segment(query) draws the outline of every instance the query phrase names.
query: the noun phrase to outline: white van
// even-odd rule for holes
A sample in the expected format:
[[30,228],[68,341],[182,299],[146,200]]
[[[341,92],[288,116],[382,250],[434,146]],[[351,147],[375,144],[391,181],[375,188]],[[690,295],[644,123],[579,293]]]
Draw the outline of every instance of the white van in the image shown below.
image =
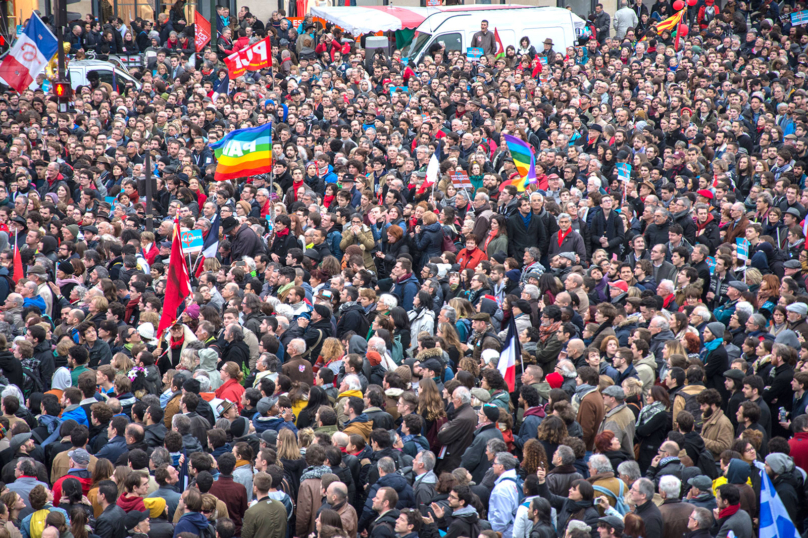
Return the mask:
[[450,51],[459,50],[465,53],[471,42],[474,34],[479,31],[483,20],[488,20],[488,28],[492,33],[496,29],[505,48],[511,45],[518,49],[521,38],[526,35],[537,52],[542,52],[545,38],[552,38],[554,51],[563,52],[567,47],[576,45],[579,34],[585,25],[585,21],[567,9],[552,7],[538,7],[511,5],[477,5],[475,6],[458,6],[458,11],[448,7],[429,15],[417,28],[412,43],[402,51],[402,57],[408,58],[409,62],[417,65],[429,51],[433,43],[441,43]]

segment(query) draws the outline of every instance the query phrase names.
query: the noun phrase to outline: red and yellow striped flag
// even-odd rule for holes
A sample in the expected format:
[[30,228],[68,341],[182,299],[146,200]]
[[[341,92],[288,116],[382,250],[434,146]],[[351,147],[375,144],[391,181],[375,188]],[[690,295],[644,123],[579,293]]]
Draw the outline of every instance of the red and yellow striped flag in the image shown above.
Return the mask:
[[[670,31],[673,34],[676,30],[682,19],[683,15],[686,10],[682,10],[668,18],[660,22],[655,25],[657,35],[661,35],[662,32],[666,30]],[[647,35],[640,40],[645,42],[648,38]]]

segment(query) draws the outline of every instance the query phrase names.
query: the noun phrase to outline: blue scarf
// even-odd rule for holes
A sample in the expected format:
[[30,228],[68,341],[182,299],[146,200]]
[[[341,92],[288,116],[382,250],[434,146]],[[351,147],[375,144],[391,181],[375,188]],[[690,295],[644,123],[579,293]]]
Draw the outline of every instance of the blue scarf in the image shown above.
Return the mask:
[[533,214],[531,210],[527,215],[528,216],[522,216],[520,211],[520,213],[519,213],[522,218],[523,221],[526,229],[529,228],[532,218]]
[[704,362],[709,354],[711,352],[718,348],[723,342],[723,339],[716,338],[711,341],[704,344],[705,351],[704,356],[701,360]]

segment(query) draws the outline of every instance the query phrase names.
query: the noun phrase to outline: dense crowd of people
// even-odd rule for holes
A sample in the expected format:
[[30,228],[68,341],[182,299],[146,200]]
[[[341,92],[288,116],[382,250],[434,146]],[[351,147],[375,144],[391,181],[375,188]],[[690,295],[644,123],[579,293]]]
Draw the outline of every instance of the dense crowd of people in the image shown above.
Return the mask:
[[[694,1],[692,6],[634,1],[610,16],[598,4],[578,45],[559,51],[525,37],[498,57],[494,29],[485,20],[472,41],[485,51],[479,63],[438,45],[411,63],[404,43],[366,59],[361,41],[307,17],[295,27],[281,10],[264,23],[242,5],[237,14],[218,8],[216,47],[195,51],[193,27],[181,0],[154,20],[88,17],[65,28],[71,58],[124,56],[138,85],[90,73],[65,113],[41,86],[0,96],[0,538],[388,538],[727,538],[751,538],[772,525],[768,481],[798,532],[806,531],[808,457],[808,254],[806,243],[808,120],[808,32],[788,17],[805,6],[755,0]],[[272,123],[272,174],[216,182],[216,157],[209,146],[232,131]],[[216,256],[188,255],[191,290],[177,314],[163,309],[182,272],[170,263],[175,231],[200,230]],[[274,67],[228,80],[224,57],[270,35]],[[505,140],[508,133],[534,149],[536,178],[523,183]],[[657,29],[676,10],[685,10],[681,27]],[[146,200],[145,154],[151,154],[153,186]],[[517,349],[515,381],[500,362]]]

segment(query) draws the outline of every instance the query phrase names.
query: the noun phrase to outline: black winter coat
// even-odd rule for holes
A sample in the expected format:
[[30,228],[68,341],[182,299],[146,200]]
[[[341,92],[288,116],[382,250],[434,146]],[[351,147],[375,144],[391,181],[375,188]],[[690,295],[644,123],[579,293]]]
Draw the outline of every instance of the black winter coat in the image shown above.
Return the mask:
[[538,247],[542,244],[548,244],[549,237],[541,219],[536,215],[531,212],[531,218],[527,228],[520,212],[517,212],[507,220],[508,250],[509,256],[513,257],[519,261],[523,260],[525,250],[534,247]]
[[557,527],[560,531],[564,530],[572,519],[582,520],[593,529],[593,536],[597,536],[597,530],[599,514],[593,503],[590,501],[588,506],[584,507],[566,497],[554,495],[550,492],[546,482],[539,485],[539,495],[549,501],[552,507],[556,508],[557,512]]
[[250,354],[248,345],[242,341],[234,341],[226,343],[222,355],[222,360],[221,365],[231,360],[240,366],[249,363]]
[[249,225],[243,224],[231,237],[231,260],[240,260],[243,256],[254,257],[265,252],[264,240],[255,233]]
[[270,248],[270,259],[272,254],[277,254],[279,258],[279,263],[285,264],[288,251],[293,248],[301,248],[300,242],[291,232],[283,237],[276,236]]
[[704,232],[699,235],[697,226],[696,236],[694,246],[697,244],[703,244],[708,247],[710,253],[714,253],[716,249],[721,243],[719,224],[713,219],[704,226]]
[[624,243],[625,237],[625,232],[623,222],[619,216],[615,211],[611,211],[608,222],[603,211],[599,211],[592,219],[590,227],[591,235],[592,252],[603,247],[600,242],[600,238],[605,236],[608,240],[607,253],[610,257],[614,254],[620,256],[620,246]]
[[365,315],[363,307],[357,303],[348,307],[340,314],[337,326],[337,332],[336,337],[341,338],[349,330],[356,332],[358,336],[366,337],[370,328],[370,324]]
[[671,418],[669,413],[663,410],[655,415],[647,422],[636,427],[635,434],[635,439],[640,445],[638,463],[641,471],[644,475],[657,453],[659,448],[666,438],[671,425]]
[[14,384],[22,390],[23,386],[23,372],[21,362],[13,356],[12,351],[0,351],[0,367],[4,376],[8,379],[9,383]]
[[382,244],[382,251],[385,258],[374,258],[378,273],[380,278],[388,278],[399,257],[404,254],[409,254],[410,250],[407,240],[403,238],[393,243],[385,240]]

